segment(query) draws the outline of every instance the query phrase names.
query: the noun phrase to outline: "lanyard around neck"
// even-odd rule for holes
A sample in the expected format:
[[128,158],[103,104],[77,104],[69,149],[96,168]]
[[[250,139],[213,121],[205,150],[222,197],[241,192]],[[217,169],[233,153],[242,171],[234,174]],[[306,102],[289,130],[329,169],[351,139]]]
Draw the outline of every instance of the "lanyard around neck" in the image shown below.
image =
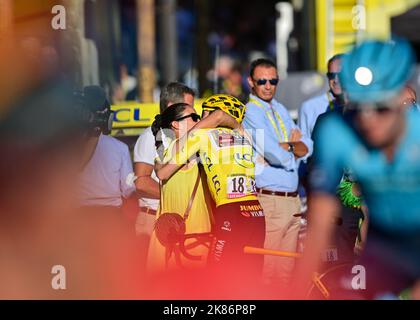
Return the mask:
[[[279,141],[285,140],[283,141],[288,142],[288,137],[287,130],[285,126],[285,124],[281,117],[275,109],[270,105],[271,113],[265,108],[264,107],[261,102],[255,99],[251,98],[249,102],[255,103],[258,107],[262,108],[265,112],[278,137]],[[281,129],[283,136],[281,135],[278,127],[276,122],[273,117],[274,115],[277,119]]]

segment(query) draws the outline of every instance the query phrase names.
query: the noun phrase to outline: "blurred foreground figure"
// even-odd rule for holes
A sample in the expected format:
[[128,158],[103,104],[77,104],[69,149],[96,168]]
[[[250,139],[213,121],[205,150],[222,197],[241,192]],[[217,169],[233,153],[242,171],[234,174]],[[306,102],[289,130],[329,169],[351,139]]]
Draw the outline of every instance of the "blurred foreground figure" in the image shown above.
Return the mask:
[[[341,298],[363,298],[374,299],[388,293],[398,295],[405,289],[415,286],[416,280],[420,278],[420,174],[420,130],[418,126],[420,115],[413,109],[408,110],[404,104],[404,86],[412,74],[414,63],[414,53],[405,41],[367,41],[356,47],[343,58],[340,80],[344,88],[348,93],[350,102],[349,111],[344,114],[332,113],[323,118],[314,132],[314,167],[311,173],[310,181],[313,191],[309,200],[309,214],[311,221],[309,228],[305,256],[300,262],[297,280],[302,295],[304,291],[304,283],[309,283],[311,272],[315,270],[321,250],[325,247],[333,227],[332,221],[339,208],[335,193],[343,168],[349,168],[359,183],[369,211],[370,221],[366,247],[363,256],[358,263],[359,277],[349,271],[344,277],[348,279],[347,289],[334,297]],[[412,290],[410,298],[417,298],[418,290]]]
[[125,236],[124,230],[116,228],[112,219],[103,219],[99,221],[78,214],[76,196],[78,189],[78,173],[81,167],[82,153],[86,135],[86,124],[83,120],[82,113],[73,99],[72,91],[60,84],[33,82],[31,90],[21,90],[20,94],[10,99],[11,103],[2,105],[3,114],[0,120],[0,144],[2,153],[0,167],[0,299],[51,299],[108,298],[131,297],[137,294],[133,286],[139,283],[134,277],[135,259],[131,240]]

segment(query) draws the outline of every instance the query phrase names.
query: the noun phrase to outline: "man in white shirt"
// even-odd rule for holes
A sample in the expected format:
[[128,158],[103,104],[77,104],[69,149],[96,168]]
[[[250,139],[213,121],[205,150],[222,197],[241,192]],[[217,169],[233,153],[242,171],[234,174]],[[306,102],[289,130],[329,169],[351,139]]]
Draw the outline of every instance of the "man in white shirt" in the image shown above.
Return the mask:
[[[150,127],[140,135],[134,148],[134,171],[137,178],[135,182],[136,190],[140,195],[139,202],[140,210],[137,217],[136,224],[136,235],[146,237],[145,244],[147,248],[149,238],[153,230],[156,212],[158,208],[160,195],[159,185],[159,181],[154,171],[154,163],[157,155],[155,145],[155,138]],[[161,112],[171,105],[177,103],[183,102],[193,106],[195,93],[192,89],[181,83],[176,82],[172,82],[162,89],[160,97],[160,110]]]
[[103,89],[97,86],[87,86],[80,95],[81,102],[88,114],[90,127],[85,147],[83,169],[79,177],[79,200],[80,206],[100,210],[114,212],[119,212],[123,203],[123,198],[128,198],[135,190],[134,185],[127,180],[133,172],[128,146],[116,139],[107,135],[111,130],[113,115]]

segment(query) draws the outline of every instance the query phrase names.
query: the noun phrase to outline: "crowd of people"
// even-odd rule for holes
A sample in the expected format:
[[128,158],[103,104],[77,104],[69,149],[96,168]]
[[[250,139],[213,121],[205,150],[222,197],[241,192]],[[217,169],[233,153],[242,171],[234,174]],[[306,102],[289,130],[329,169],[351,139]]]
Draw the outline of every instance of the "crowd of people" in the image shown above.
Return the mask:
[[[1,168],[1,174],[20,190],[27,190],[26,205],[19,202],[19,194],[8,192],[1,204],[3,226],[9,226],[0,238],[17,230],[26,239],[28,223],[37,215],[33,248],[42,248],[45,243],[41,231],[50,226],[54,211],[61,210],[66,225],[78,231],[68,236],[62,223],[58,223],[60,236],[50,236],[68,249],[65,255],[52,255],[63,259],[81,274],[81,268],[74,263],[82,258],[96,276],[78,285],[70,298],[90,287],[97,288],[94,297],[201,298],[326,298],[349,299],[420,299],[420,149],[419,112],[415,92],[409,83],[415,63],[414,54],[409,44],[402,40],[382,41],[368,40],[354,47],[351,51],[331,57],[327,64],[328,91],[303,103],[296,124],[285,107],[273,97],[281,86],[275,62],[259,58],[250,64],[248,83],[249,97],[243,97],[244,90],[216,93],[202,102],[200,114],[194,107],[195,91],[182,83],[172,82],[162,88],[160,95],[160,113],[138,138],[132,154],[126,145],[110,135],[113,113],[105,92],[100,86],[87,86],[63,101],[72,106],[74,120],[59,121],[62,111],[55,113],[56,132],[37,137],[25,136],[22,141],[51,139],[27,153],[37,171],[46,174],[44,165],[52,160],[56,170],[49,169],[48,179],[53,181],[46,190],[29,190],[25,182],[26,173],[8,172],[7,163],[23,168],[16,160],[21,149],[1,140],[8,162]],[[354,265],[364,268],[366,276],[356,289],[352,283]],[[54,104],[54,93],[32,99],[32,104]],[[306,220],[307,231],[302,253],[298,249],[299,235]],[[22,219],[22,229],[13,214],[24,210],[35,214]],[[42,197],[43,192],[62,196],[50,202]],[[301,197],[308,197],[308,211],[302,210]],[[105,289],[97,285],[102,281],[113,282]],[[77,221],[64,204],[77,211]],[[10,118],[24,126],[17,113]],[[2,125],[1,132],[8,134],[10,127]],[[77,191],[76,205],[69,192]],[[72,162],[64,161],[63,155],[71,155]],[[18,259],[3,268],[19,265]],[[38,155],[48,144],[48,153]],[[51,222],[44,225],[42,216]],[[2,247],[13,242],[4,241]],[[50,252],[58,252],[53,245]]]
[[[115,158],[111,164],[119,163],[119,178],[114,180],[120,191],[120,198],[128,197],[127,191],[134,187],[139,198],[139,210],[133,227],[144,251],[145,272],[152,279],[165,279],[165,284],[191,289],[190,285],[200,283],[204,292],[229,287],[230,294],[249,288],[265,297],[379,298],[391,292],[397,297],[404,289],[411,288],[412,297],[418,297],[419,261],[418,249],[419,219],[415,202],[420,191],[417,159],[420,143],[414,124],[418,116],[415,91],[408,85],[414,63],[412,49],[402,40],[391,42],[367,41],[347,53],[335,55],[327,63],[328,92],[304,102],[299,111],[298,124],[291,118],[286,107],[274,98],[280,84],[276,66],[272,61],[262,58],[251,62],[248,80],[250,95],[245,99],[240,91],[236,97],[222,92],[211,96],[203,102],[201,115],[194,108],[195,91],[181,83],[173,82],[162,89],[160,100],[161,111],[152,125],[140,135],[134,149],[134,175],[130,175],[128,151],[115,142],[115,150],[103,159]],[[362,265],[367,272],[366,289],[362,292],[339,284],[343,277],[350,285],[353,265]],[[112,188],[108,179],[92,186],[100,197],[103,206],[108,207]],[[106,141],[103,129],[98,141],[91,143],[98,146],[84,171],[94,171],[101,167],[92,163],[99,154],[100,143]],[[308,229],[302,256],[296,251],[302,221],[307,221]],[[308,196],[308,213],[301,209],[301,196]],[[319,276],[314,280],[313,273],[329,278],[329,289]],[[109,197],[100,191],[109,183]],[[101,173],[111,180],[111,168]],[[391,68],[398,61],[398,72]],[[100,165],[113,167],[105,161]],[[99,180],[89,176],[89,181]]]

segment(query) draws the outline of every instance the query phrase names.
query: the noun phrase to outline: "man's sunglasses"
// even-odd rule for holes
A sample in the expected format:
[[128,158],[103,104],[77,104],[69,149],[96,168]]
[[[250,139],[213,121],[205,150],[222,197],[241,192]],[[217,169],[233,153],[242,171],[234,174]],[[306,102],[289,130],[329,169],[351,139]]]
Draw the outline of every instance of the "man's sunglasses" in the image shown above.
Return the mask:
[[335,72],[327,72],[326,74],[328,79],[331,80],[335,80],[337,77],[338,79],[339,73]]
[[279,80],[278,78],[273,78],[275,79],[259,79],[255,80],[254,78],[254,80],[258,86],[264,85],[268,82],[267,81],[272,85],[274,86],[278,84]]
[[191,114],[175,119],[175,121],[181,121],[190,117],[191,117],[191,119],[195,122],[199,121],[201,119],[200,115],[199,115],[195,113],[191,113]]

